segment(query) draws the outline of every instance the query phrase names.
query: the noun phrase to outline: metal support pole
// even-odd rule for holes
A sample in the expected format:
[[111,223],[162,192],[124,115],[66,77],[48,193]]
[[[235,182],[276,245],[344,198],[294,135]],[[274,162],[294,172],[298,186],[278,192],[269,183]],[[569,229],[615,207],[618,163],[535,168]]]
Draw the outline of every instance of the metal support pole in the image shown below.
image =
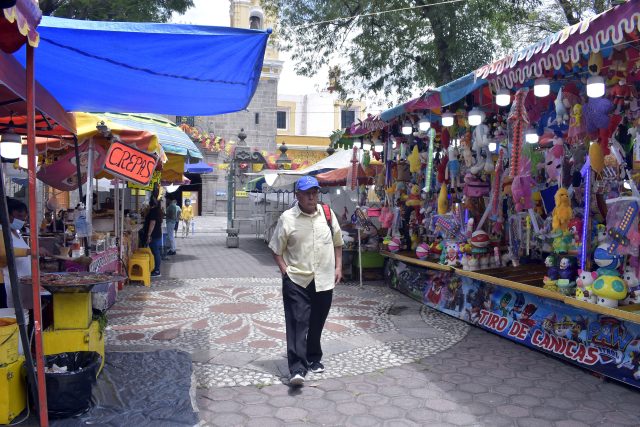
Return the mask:
[[[30,238],[31,242],[32,286],[35,348],[38,389],[38,407],[40,426],[45,427],[49,425],[48,418],[45,377],[44,372],[44,357],[42,335],[42,316],[40,296],[40,284],[39,251],[36,188],[36,160],[37,156],[35,136],[35,88],[34,65],[34,48],[27,43],[26,49],[27,93],[27,134],[29,198],[29,220],[31,229]],[[25,347],[25,353],[29,351],[29,347]]]

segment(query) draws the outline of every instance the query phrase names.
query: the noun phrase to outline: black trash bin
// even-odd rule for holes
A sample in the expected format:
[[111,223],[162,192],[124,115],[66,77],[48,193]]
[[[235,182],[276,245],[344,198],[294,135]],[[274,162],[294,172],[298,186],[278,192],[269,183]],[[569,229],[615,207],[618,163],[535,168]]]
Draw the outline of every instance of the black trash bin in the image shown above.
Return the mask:
[[49,416],[53,418],[66,418],[81,414],[87,411],[91,406],[92,386],[96,380],[97,373],[102,359],[100,354],[96,352],[82,351],[63,353],[45,356],[45,366],[50,369],[54,364],[60,367],[67,367],[67,372],[53,373],[45,373],[48,411]]

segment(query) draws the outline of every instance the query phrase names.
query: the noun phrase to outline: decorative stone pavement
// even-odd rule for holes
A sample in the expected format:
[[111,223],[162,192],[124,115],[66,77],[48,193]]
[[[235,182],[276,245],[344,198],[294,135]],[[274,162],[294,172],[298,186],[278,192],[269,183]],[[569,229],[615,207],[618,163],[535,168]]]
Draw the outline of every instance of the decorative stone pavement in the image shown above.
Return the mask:
[[[288,376],[285,355],[286,348],[280,279],[193,279],[156,281],[152,289],[128,286],[119,296],[120,302],[110,310],[107,340],[110,349],[173,347],[188,351],[194,355],[194,366],[199,385],[204,388],[243,385],[266,385],[278,383]],[[320,378],[330,378],[364,373],[409,363],[447,348],[459,341],[467,334],[468,325],[422,306],[385,287],[371,285],[361,288],[354,284],[342,284],[335,291],[333,305],[323,332],[324,362],[329,369]]]
[[[400,294],[368,283],[361,289],[351,283],[337,287],[331,329],[327,330],[323,344],[327,371],[320,375],[310,374],[303,388],[290,388],[281,381],[287,370],[282,339],[268,334],[283,331],[279,295],[278,274],[265,243],[242,236],[239,249],[225,249],[225,235],[215,231],[178,241],[178,255],[162,265],[163,277],[179,277],[192,279],[154,281],[152,289],[132,286],[119,293],[119,301],[109,314],[108,346],[110,350],[143,350],[153,348],[181,347],[191,353],[198,384],[197,400],[202,426],[410,426],[448,426],[452,425],[529,427],[640,426],[640,392],[600,379],[583,370],[428,309]],[[237,312],[222,304],[237,300],[254,308]],[[248,325],[248,333],[244,339],[228,338]],[[233,277],[237,279],[197,279],[203,277]]]

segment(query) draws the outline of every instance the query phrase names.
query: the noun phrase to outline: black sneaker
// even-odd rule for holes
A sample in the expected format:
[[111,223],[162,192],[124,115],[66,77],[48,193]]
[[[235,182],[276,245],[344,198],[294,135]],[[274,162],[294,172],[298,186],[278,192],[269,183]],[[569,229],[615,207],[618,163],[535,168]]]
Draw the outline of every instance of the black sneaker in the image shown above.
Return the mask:
[[150,274],[151,277],[161,277],[161,272],[159,271],[152,271]]
[[305,380],[305,376],[300,372],[295,372],[290,378],[289,383],[294,386],[301,386],[303,385]]
[[309,370],[313,373],[320,373],[324,372],[325,368],[323,364],[320,362],[312,362],[309,367]]
[[169,251],[168,250],[167,255],[176,255],[176,251]]

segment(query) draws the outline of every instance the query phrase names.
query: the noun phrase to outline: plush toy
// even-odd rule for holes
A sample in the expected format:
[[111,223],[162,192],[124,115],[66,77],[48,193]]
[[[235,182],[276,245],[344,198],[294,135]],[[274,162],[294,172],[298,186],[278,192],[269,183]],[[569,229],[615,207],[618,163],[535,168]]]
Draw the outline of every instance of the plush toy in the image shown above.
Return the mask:
[[626,79],[623,78],[619,80],[618,84],[611,88],[610,93],[612,97],[613,104],[615,105],[617,114],[624,111],[625,104],[629,102],[632,94],[632,89],[630,85],[627,85]]
[[614,308],[618,306],[620,301],[626,299],[628,291],[626,283],[618,276],[605,274],[607,275],[600,275],[594,282],[592,286],[593,291],[597,298],[597,304]]
[[445,265],[455,267],[459,266],[458,259],[459,246],[455,243],[447,243],[445,250],[446,254],[444,262]]
[[595,295],[592,290],[592,283],[596,280],[598,276],[596,272],[591,272],[580,269],[578,271],[578,277],[576,281],[577,286],[576,293],[576,298],[583,301],[590,302],[595,304],[597,299]]
[[562,154],[552,148],[545,151],[545,162],[544,167],[547,177],[547,181],[550,183],[561,180],[560,171],[562,167]]
[[575,283],[574,281],[575,277],[569,258],[565,257],[561,259],[559,267],[559,278],[557,284],[559,291],[564,295],[570,296],[575,295]]
[[451,184],[451,188],[455,190],[459,187],[460,164],[458,159],[459,155],[458,149],[452,145],[448,149],[448,155],[447,172],[445,176]]
[[585,128],[583,120],[583,108],[581,104],[575,104],[571,110],[571,116],[569,124],[568,137],[568,143],[573,144],[580,142],[585,133]]
[[589,148],[589,157],[591,168],[599,175],[601,175],[605,167],[604,162],[604,155],[600,144],[596,142],[592,142]]
[[489,132],[487,124],[480,124],[474,129],[473,136],[473,149],[476,153],[476,163],[468,170],[473,174],[477,174],[483,171],[485,167],[486,159],[482,157],[484,152],[487,158],[491,155],[488,153],[489,139]]
[[558,91],[554,104],[556,115],[556,121],[559,123],[565,123],[569,118],[568,113],[563,100],[562,87]]
[[419,243],[416,249],[416,254],[417,258],[421,260],[425,260],[429,255],[429,246],[425,243]]
[[449,208],[448,203],[448,197],[447,188],[445,183],[442,183],[438,197],[438,213],[439,215],[443,215],[447,213]]
[[443,156],[440,160],[438,165],[437,174],[437,180],[438,184],[445,184],[447,180],[446,175],[447,177],[447,170],[448,156]]
[[513,178],[513,181],[511,185],[511,192],[512,194],[516,212],[519,212],[533,208],[532,195],[532,190],[536,185],[536,183],[531,176],[530,171],[530,163],[529,159],[523,156],[523,159],[521,163],[521,170],[519,174]]
[[568,230],[568,225],[570,220],[573,216],[568,192],[566,188],[559,188],[555,195],[555,207],[552,214],[552,229],[554,232],[559,231],[564,231]]
[[621,305],[629,305],[636,304],[640,303],[640,281],[638,278],[634,267],[627,265],[624,270],[623,276],[622,277],[626,284],[628,288],[628,292],[627,296],[621,303]]
[[412,173],[419,173],[421,164],[420,155],[417,143],[413,148],[411,154],[407,157],[408,163],[409,161],[410,171]]
[[406,206],[415,207],[419,207],[422,203],[422,201],[420,195],[420,190],[419,185],[415,184],[411,186],[411,188],[410,193],[406,201]]

